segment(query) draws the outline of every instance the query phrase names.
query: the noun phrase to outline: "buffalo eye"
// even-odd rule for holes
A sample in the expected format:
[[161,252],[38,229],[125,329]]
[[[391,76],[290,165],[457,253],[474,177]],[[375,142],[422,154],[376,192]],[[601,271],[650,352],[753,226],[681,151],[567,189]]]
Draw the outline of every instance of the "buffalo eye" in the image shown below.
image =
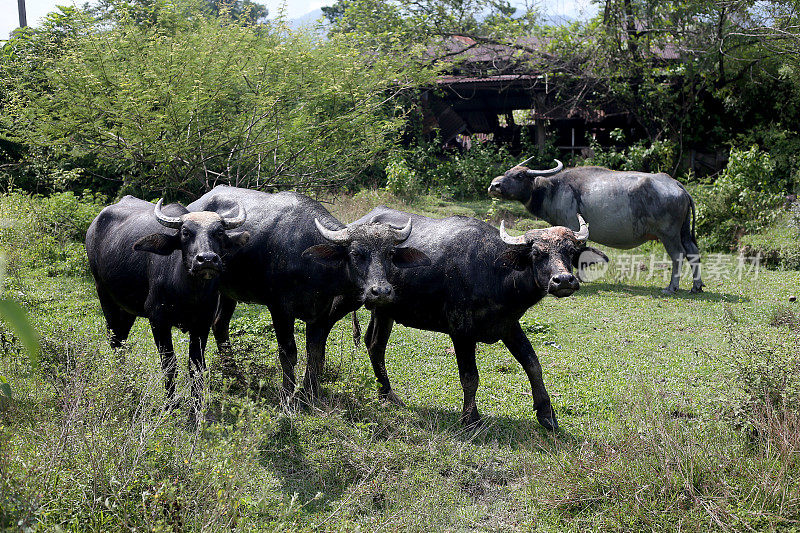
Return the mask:
[[390,259],[392,259],[395,255],[396,252],[394,248],[392,248],[387,251],[386,256]]
[[353,258],[356,259],[363,259],[365,255],[362,251],[357,249],[353,249],[350,253]]
[[191,232],[186,228],[184,226],[181,230],[181,235],[186,238],[190,237],[191,236]]

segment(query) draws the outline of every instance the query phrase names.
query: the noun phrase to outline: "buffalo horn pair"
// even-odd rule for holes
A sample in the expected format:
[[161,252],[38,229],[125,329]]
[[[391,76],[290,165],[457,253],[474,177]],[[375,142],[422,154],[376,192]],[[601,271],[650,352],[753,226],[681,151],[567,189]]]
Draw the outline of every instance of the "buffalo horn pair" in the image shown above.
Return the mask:
[[[163,197],[156,204],[154,212],[157,219],[160,224],[166,227],[174,229],[180,228],[183,222],[183,217],[173,217],[164,214],[161,209],[163,201]],[[238,216],[234,218],[230,218],[222,217],[223,227],[226,229],[233,229],[243,224],[246,218],[246,213],[242,205],[237,202],[238,212]]]
[[[349,228],[345,228],[338,230],[331,230],[325,227],[319,220],[315,218],[315,225],[322,236],[327,240],[334,243],[346,245],[350,243],[352,239]],[[401,243],[409,237],[412,229],[412,221],[410,217],[405,226],[400,228],[387,224],[393,231],[395,236],[395,244]]]
[[[515,245],[528,244],[531,238],[533,238],[538,232],[545,231],[543,230],[536,230],[530,231],[523,235],[514,237],[508,234],[505,229],[504,222],[502,220],[499,228],[501,237],[504,242],[511,245]],[[578,232],[574,232],[575,237],[579,242],[584,243],[588,240],[589,232],[588,225],[581,215],[577,215],[579,221],[580,227]]]

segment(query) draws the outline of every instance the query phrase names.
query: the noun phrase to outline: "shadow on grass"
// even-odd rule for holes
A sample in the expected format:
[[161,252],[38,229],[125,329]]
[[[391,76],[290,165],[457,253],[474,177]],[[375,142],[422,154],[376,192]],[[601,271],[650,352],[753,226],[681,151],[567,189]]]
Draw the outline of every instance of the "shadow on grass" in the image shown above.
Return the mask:
[[707,290],[701,293],[692,293],[688,290],[682,289],[671,295],[662,294],[662,288],[658,287],[649,287],[633,285],[622,283],[594,282],[581,284],[581,289],[572,296],[596,294],[603,291],[616,292],[623,292],[638,296],[647,296],[656,299],[662,299],[669,298],[685,300],[692,300],[716,302],[748,302],[751,300],[747,297],[723,293],[712,292]]
[[531,439],[535,439],[543,452],[554,452],[563,447],[564,443],[578,443],[581,439],[571,433],[561,429],[556,432],[547,431],[539,424],[535,418],[527,419],[518,419],[505,416],[489,415],[483,414],[481,423],[474,427],[463,427],[460,422],[460,413],[442,408],[423,407],[419,408],[407,408],[417,414],[417,422],[418,428],[437,433],[450,434],[460,441],[484,444],[493,442],[515,449],[523,445],[529,448]]

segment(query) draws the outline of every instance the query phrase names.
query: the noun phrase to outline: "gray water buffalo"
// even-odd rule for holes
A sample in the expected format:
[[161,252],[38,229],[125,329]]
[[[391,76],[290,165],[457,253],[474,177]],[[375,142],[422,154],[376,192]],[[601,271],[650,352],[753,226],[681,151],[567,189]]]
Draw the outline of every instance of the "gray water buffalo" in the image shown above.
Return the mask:
[[463,391],[462,423],[469,426],[480,419],[475,399],[479,378],[476,363],[476,342],[493,343],[501,340],[524,369],[531,383],[533,400],[539,423],[549,430],[557,430],[557,420],[542,378],[542,370],[536,354],[519,323],[520,317],[533,305],[549,294],[558,297],[568,296],[579,288],[579,283],[570,270],[580,262],[590,263],[608,260],[603,253],[585,245],[589,233],[585,222],[576,215],[580,228],[578,232],[562,227],[532,230],[519,237],[510,237],[501,224],[500,231],[485,222],[461,216],[437,219],[405,213],[384,207],[378,207],[350,226],[379,222],[396,224],[411,218],[414,228],[406,243],[430,257],[431,264],[417,269],[397,270],[389,273],[389,281],[397,288],[397,295],[392,301],[374,309],[364,337],[373,368],[380,385],[379,393],[383,398],[400,402],[392,390],[385,366],[385,350],[394,322],[418,329],[448,333],[453,342]]
[[533,170],[524,166],[526,161],[492,180],[487,192],[494,197],[522,202],[529,212],[553,225],[562,225],[575,228],[576,214],[580,212],[591,227],[590,240],[613,248],[628,249],[638,246],[649,240],[660,240],[672,260],[672,274],[670,283],[662,292],[673,293],[678,289],[683,259],[688,259],[693,273],[693,284],[691,292],[701,292],[703,285],[700,272],[700,259],[694,230],[695,202],[680,182],[663,173],[654,174],[626,171],[614,171],[599,167],[577,167],[564,170],[560,160],[555,168],[548,170]]
[[149,321],[165,375],[165,386],[170,400],[174,398],[176,366],[171,329],[177,327],[189,333],[189,365],[194,408],[189,415],[194,417],[202,392],[202,373],[205,367],[204,351],[208,335],[217,306],[219,274],[224,271],[226,256],[247,242],[250,235],[245,231],[231,231],[246,221],[243,209],[236,218],[225,218],[213,212],[190,212],[175,203],[163,209],[161,200],[155,205],[128,195],[116,204],[104,208],[91,224],[87,232],[85,242],[89,265],[109,332],[111,346],[117,348],[126,339],[137,316],[146,317]]
[[212,327],[220,351],[230,350],[229,323],[238,301],[267,305],[271,314],[279,349],[279,358],[283,373],[282,397],[288,400],[294,392],[297,351],[294,336],[294,319],[306,321],[306,346],[308,358],[303,384],[305,400],[310,401],[319,393],[319,374],[323,371],[326,341],[333,324],[362,305],[371,308],[385,304],[395,298],[395,291],[386,273],[429,263],[424,254],[403,244],[411,233],[412,224],[408,217],[395,226],[379,223],[347,228],[315,200],[294,192],[268,193],[226,186],[218,186],[187,207],[191,209],[228,213],[238,204],[247,209],[247,220],[243,226],[252,236],[250,242],[228,258],[226,271],[222,274],[220,307]]

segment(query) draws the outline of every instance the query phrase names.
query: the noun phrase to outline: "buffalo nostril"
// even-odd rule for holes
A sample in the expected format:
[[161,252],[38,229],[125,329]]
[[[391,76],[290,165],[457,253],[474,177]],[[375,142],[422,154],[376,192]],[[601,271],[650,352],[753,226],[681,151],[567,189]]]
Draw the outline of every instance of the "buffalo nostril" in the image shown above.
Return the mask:
[[574,283],[575,278],[572,274],[566,273],[561,274],[557,274],[551,278],[551,283],[555,285],[570,284]]
[[198,254],[197,259],[198,263],[203,263],[210,262],[216,264],[220,262],[219,255],[211,253],[213,254]]
[[387,295],[391,293],[391,288],[386,286],[381,286],[375,285],[370,288],[370,292],[374,295],[379,296],[383,296]]

